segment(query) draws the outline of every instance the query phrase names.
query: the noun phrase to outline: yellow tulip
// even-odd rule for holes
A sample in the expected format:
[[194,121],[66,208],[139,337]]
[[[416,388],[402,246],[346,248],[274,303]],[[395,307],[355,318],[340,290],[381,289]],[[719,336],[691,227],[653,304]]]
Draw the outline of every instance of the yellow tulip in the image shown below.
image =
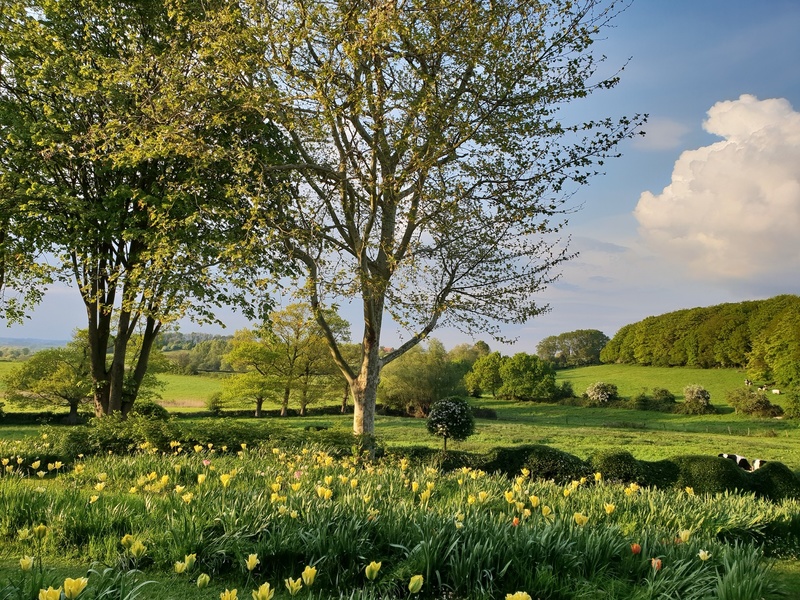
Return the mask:
[[537,508],[538,507],[540,503],[540,499],[535,495],[530,495],[529,499],[533,508]]
[[190,492],[187,492],[181,496],[182,500],[187,504],[189,504],[193,501],[194,494]]
[[24,557],[20,559],[20,567],[22,571],[29,571],[32,569],[34,561],[33,557],[28,556],[24,556]]
[[581,527],[585,526],[588,522],[589,518],[581,513],[574,513],[574,519],[577,525]]
[[679,539],[684,543],[688,542],[691,536],[691,531],[689,530],[681,530],[679,533]]
[[519,591],[513,594],[507,594],[504,600],[532,600],[530,595],[525,592],[519,592]]
[[41,462],[42,461],[39,460],[35,461],[30,465],[33,470],[38,469],[40,466]]
[[237,600],[237,589],[230,590],[226,589],[225,591],[220,594],[220,600]]
[[230,483],[231,477],[229,474],[223,474],[219,477],[221,483],[222,483],[223,487],[227,488],[228,487]]
[[134,541],[129,550],[130,554],[137,560],[144,556],[146,552],[146,547],[140,540]]
[[192,553],[185,556],[184,561],[185,562],[187,571],[192,569],[195,564],[196,560],[196,553]]
[[133,544],[135,540],[135,538],[130,534],[125,534],[121,539],[121,544],[124,548],[129,549]]
[[258,558],[257,554],[249,554],[249,555],[245,562],[248,571],[253,571],[260,562]]
[[707,551],[705,550],[700,550],[698,554],[698,558],[699,557],[701,561],[706,561],[710,559],[712,555]]
[[382,563],[380,562],[372,561],[365,569],[366,576],[370,580],[374,580],[376,577],[381,567]]
[[31,534],[29,529],[25,528],[18,530],[18,538],[20,541],[24,541],[29,539],[31,538]]
[[304,570],[301,575],[303,581],[305,585],[309,587],[313,585],[317,572],[316,567],[310,566],[306,566]]
[[38,539],[43,539],[47,535],[48,529],[46,525],[41,524],[33,527],[33,535]]
[[301,590],[302,586],[302,580],[299,578],[295,579],[289,578],[285,580],[285,586],[289,592],[290,596],[295,596]]
[[61,592],[62,588],[60,587],[56,589],[51,586],[46,589],[40,589],[38,596],[38,600],[60,600]]
[[92,504],[96,502],[99,498],[99,496],[97,495],[92,495],[91,497],[90,495],[89,503]]
[[174,563],[174,570],[177,574],[181,574],[185,572],[187,568],[187,566],[185,562],[182,561],[178,561]]
[[207,587],[210,581],[210,577],[207,573],[202,573],[198,576],[196,584],[198,588],[201,589]]
[[64,594],[67,599],[72,600],[78,597],[86,587],[88,583],[88,578],[83,577],[74,579],[70,578],[66,578],[64,582]]
[[252,600],[272,600],[275,592],[276,591],[272,590],[269,583],[263,583],[258,589],[252,592]]
[[604,505],[605,511],[607,515],[611,515],[615,510],[615,504],[605,503]]
[[419,593],[424,583],[424,579],[422,575],[416,575],[412,576],[408,586],[408,588],[411,594],[415,594]]
[[601,482],[602,480],[602,475],[599,471],[594,474],[594,478],[596,482]]
[[686,491],[687,495],[694,496],[695,494],[695,493],[692,487],[688,487],[688,485],[685,489],[685,493]]
[[197,475],[197,482],[200,486],[201,485],[205,482],[207,476],[205,476],[207,475],[202,473]]

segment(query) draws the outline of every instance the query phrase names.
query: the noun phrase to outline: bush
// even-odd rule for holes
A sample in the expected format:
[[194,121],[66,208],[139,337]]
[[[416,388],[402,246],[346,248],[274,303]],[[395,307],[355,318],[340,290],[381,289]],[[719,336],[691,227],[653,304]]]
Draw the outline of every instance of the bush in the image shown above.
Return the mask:
[[610,449],[596,452],[591,455],[588,461],[593,471],[601,473],[606,480],[626,483],[635,482],[640,484],[645,483],[644,471],[640,462],[633,457],[628,451]]
[[683,456],[673,459],[680,471],[676,483],[677,487],[682,488],[691,487],[696,494],[714,493],[737,490],[742,491],[751,491],[747,473],[730,460],[714,456]]
[[762,417],[773,417],[783,415],[783,409],[779,406],[773,405],[763,391],[745,387],[733,389],[727,393],[726,399],[729,405],[733,407],[736,413]]
[[787,499],[800,499],[800,480],[785,464],[778,462],[768,462],[762,467],[752,472],[749,477],[752,488],[757,495],[775,501]]
[[151,400],[148,399],[144,400],[139,400],[135,402],[131,410],[131,414],[147,417],[158,420],[168,420],[170,417],[168,410],[159,404]]
[[429,433],[444,438],[444,449],[446,452],[447,439],[451,438],[455,440],[462,441],[474,433],[475,421],[469,404],[461,398],[455,397],[449,397],[436,402],[432,407],[427,420],[427,429]]
[[600,382],[596,382],[588,387],[584,393],[592,405],[604,405],[618,398],[618,390],[615,384]]
[[683,413],[695,415],[716,413],[716,409],[710,404],[710,394],[702,385],[692,384],[684,387],[684,402],[679,410]]
[[548,480],[552,479],[558,483],[578,479],[591,473],[591,469],[587,463],[574,455],[543,445],[522,445],[514,447],[498,447],[491,450],[485,455],[481,468],[490,473],[499,472],[511,477],[518,475],[523,468],[529,469],[533,478]]
[[672,412],[675,408],[675,396],[668,389],[662,388],[653,388],[652,392],[649,396],[644,390],[632,398],[630,402],[631,407],[637,410],[655,411],[664,412]]

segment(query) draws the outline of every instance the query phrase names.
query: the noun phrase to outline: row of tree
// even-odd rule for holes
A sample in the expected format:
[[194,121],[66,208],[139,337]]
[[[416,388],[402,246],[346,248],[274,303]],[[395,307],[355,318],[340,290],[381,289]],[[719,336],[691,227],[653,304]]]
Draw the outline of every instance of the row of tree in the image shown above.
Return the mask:
[[746,368],[749,377],[758,381],[773,382],[781,386],[800,386],[800,296],[782,295],[766,300],[724,304],[708,307],[682,310],[648,318],[621,328],[602,350],[600,357],[604,363],[619,363],[664,366],[688,366],[706,368]]
[[[267,0],[263,2],[211,0],[112,2],[105,0],[3,0],[0,20],[0,307],[7,320],[20,319],[54,281],[70,282],[85,305],[94,404],[97,415],[131,410],[145,376],[157,334],[167,325],[187,315],[206,323],[219,305],[236,305],[259,323],[271,308],[265,296],[271,282],[294,278],[354,399],[354,432],[372,434],[380,370],[424,339],[441,323],[498,335],[498,322],[523,322],[544,310],[535,299],[571,255],[558,236],[572,193],[591,178],[622,141],[636,134],[643,118],[573,120],[558,111],[567,104],[617,85],[616,67],[604,78],[591,48],[622,7],[612,0],[532,0],[388,2],[373,0]],[[358,358],[351,362],[326,311],[341,296],[361,302],[363,321]],[[406,342],[390,353],[381,353],[381,331],[387,314],[410,331]]]

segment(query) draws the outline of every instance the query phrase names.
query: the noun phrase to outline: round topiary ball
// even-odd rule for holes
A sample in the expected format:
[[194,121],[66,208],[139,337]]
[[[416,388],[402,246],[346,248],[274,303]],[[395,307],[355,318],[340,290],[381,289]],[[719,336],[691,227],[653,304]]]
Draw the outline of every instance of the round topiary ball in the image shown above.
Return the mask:
[[427,420],[427,428],[430,434],[444,438],[444,450],[446,451],[447,438],[450,438],[461,441],[474,433],[475,420],[469,405],[465,400],[457,397],[449,397],[436,402],[432,407]]

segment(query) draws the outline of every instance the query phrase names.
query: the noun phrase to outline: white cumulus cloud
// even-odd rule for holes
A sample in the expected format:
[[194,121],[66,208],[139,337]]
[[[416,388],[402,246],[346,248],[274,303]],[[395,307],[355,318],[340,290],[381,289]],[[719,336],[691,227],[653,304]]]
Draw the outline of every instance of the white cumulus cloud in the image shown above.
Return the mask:
[[692,276],[722,283],[741,284],[774,284],[783,276],[795,280],[800,269],[800,116],[785,99],[759,100],[751,95],[743,95],[737,100],[716,103],[708,112],[708,118],[704,123],[705,130],[724,139],[710,145],[682,153],[674,165],[671,182],[660,194],[642,193],[634,213],[644,242],[657,253],[684,266]]

